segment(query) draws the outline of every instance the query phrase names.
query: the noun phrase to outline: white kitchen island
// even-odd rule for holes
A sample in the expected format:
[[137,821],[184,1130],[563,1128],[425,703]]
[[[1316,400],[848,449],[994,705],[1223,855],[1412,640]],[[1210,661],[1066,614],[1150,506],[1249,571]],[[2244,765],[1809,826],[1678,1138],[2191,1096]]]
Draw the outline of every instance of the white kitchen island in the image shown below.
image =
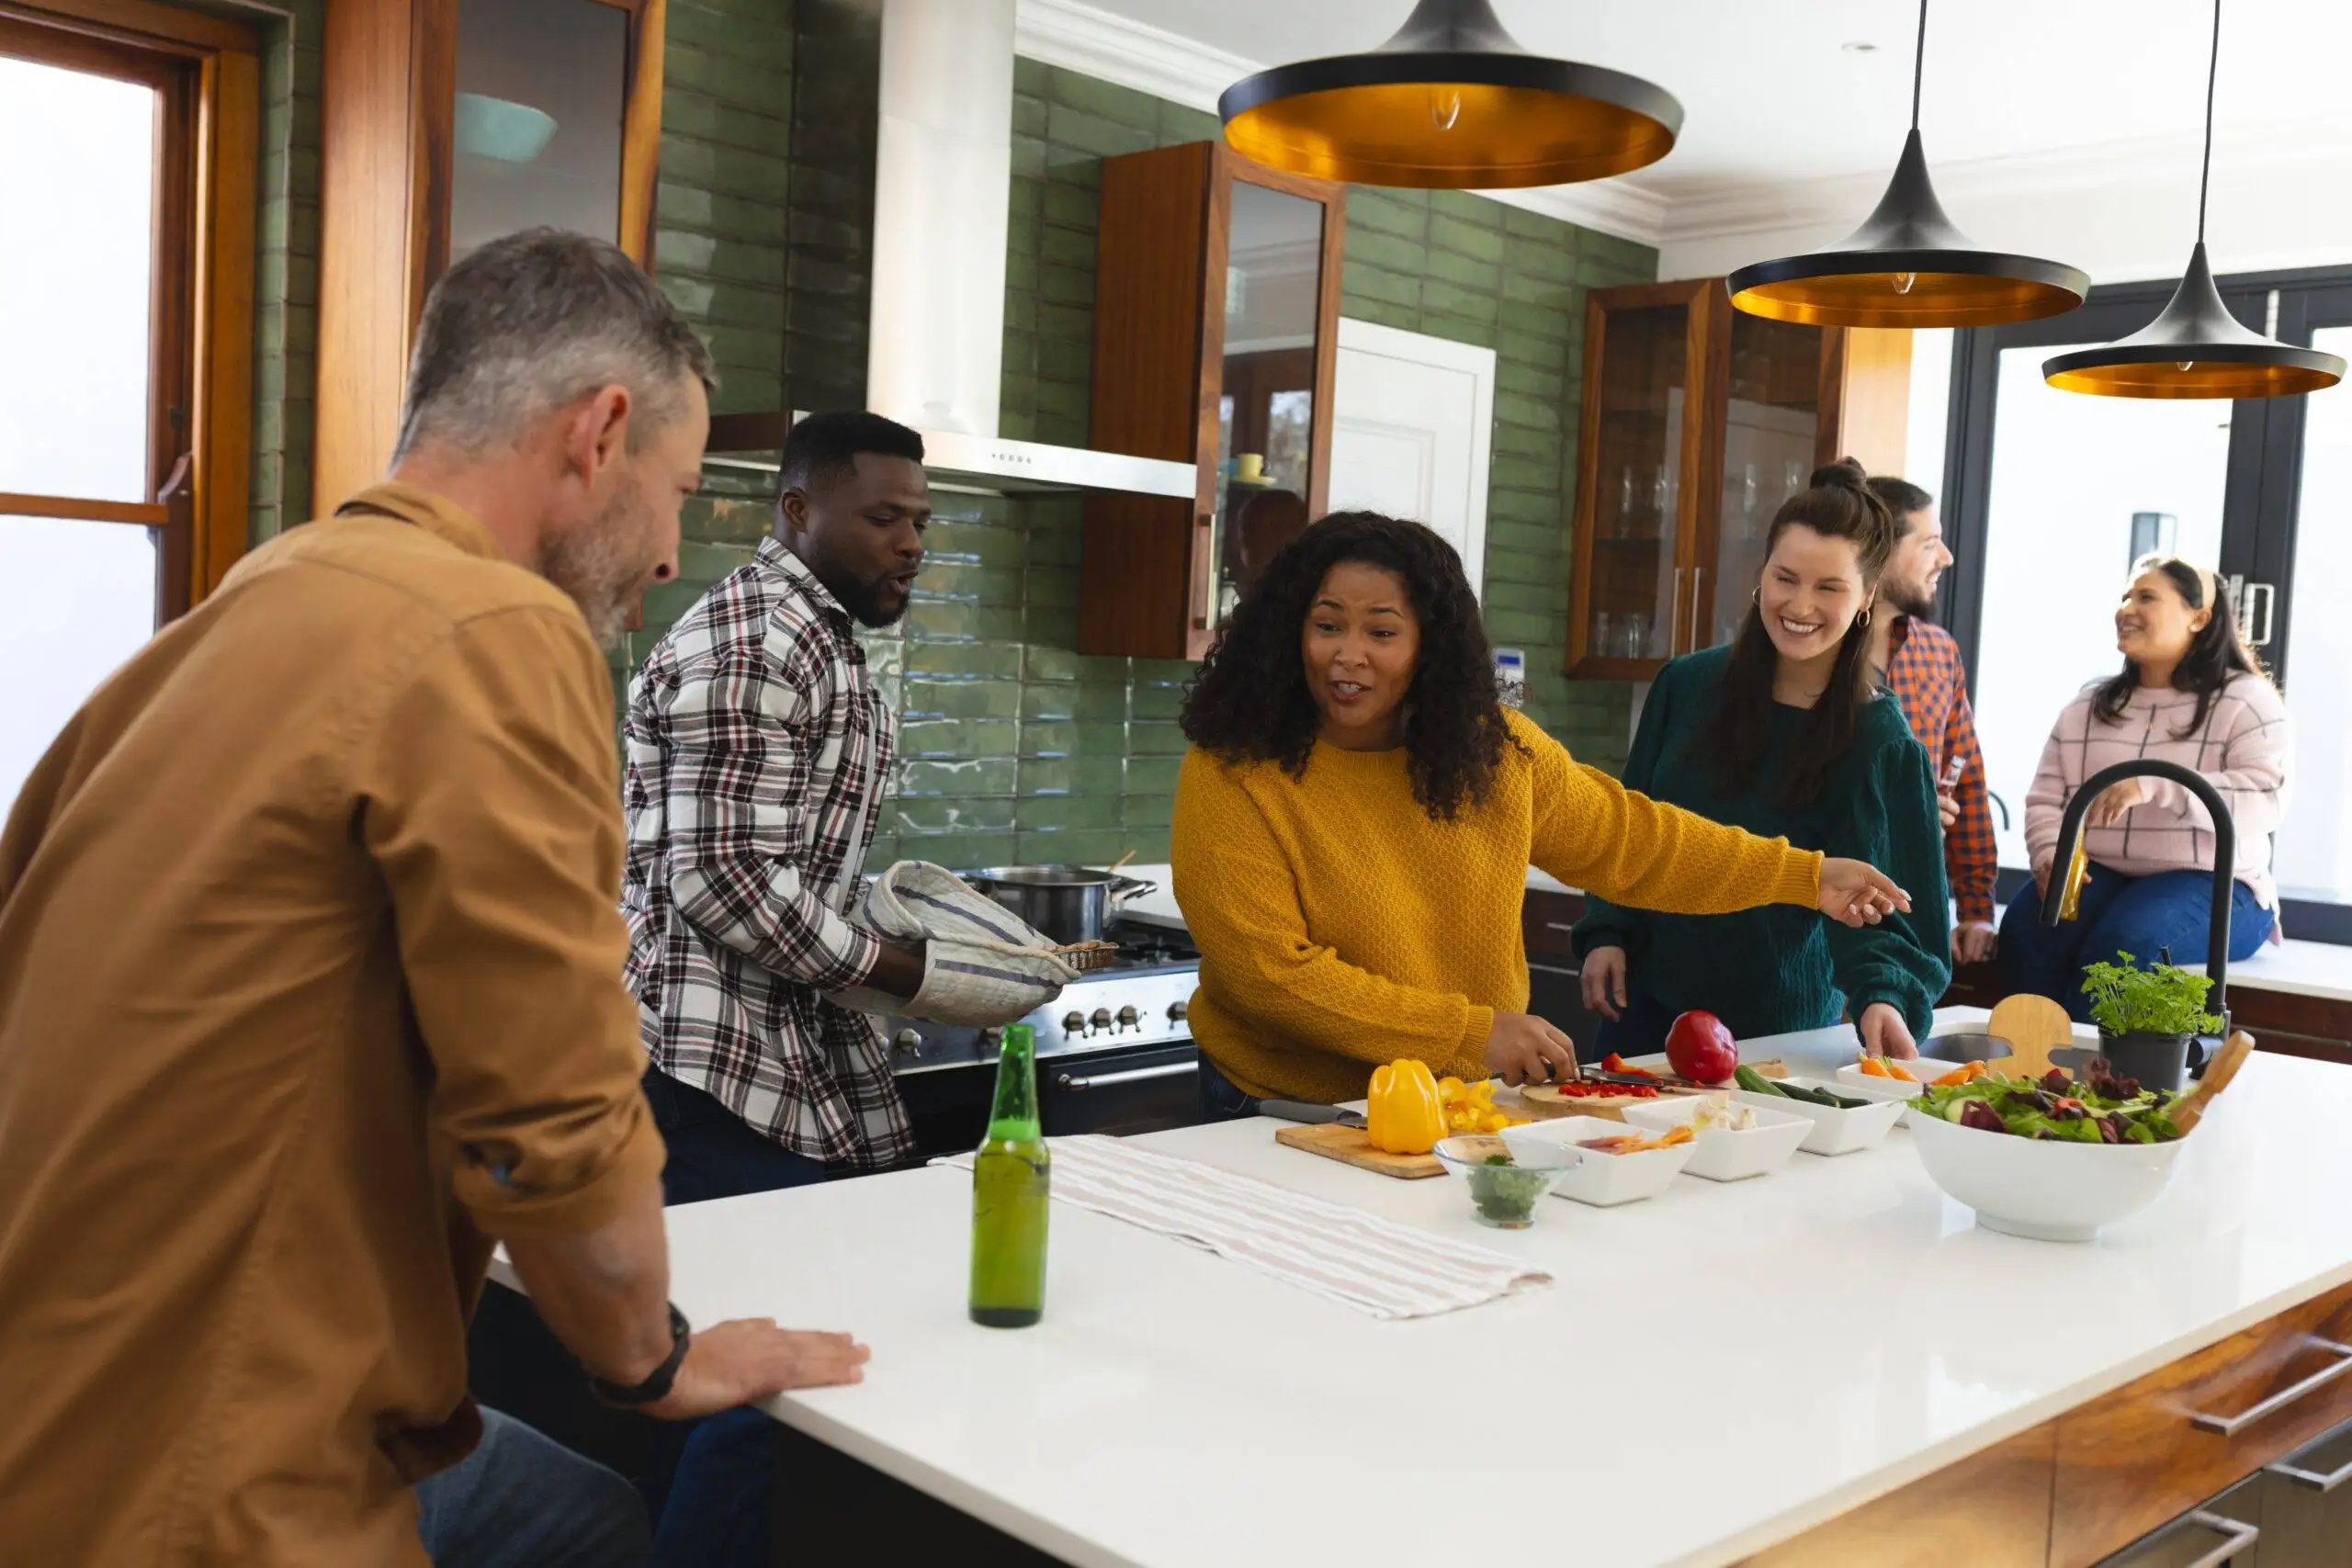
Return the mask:
[[[2163,1200],[2091,1245],[2042,1244],[1988,1232],[1931,1186],[1902,1130],[1879,1149],[1831,1160],[1801,1154],[1777,1175],[1726,1187],[1684,1176],[1660,1199],[1609,1211],[1546,1199],[1531,1231],[1481,1228],[1458,1182],[1386,1179],[1277,1145],[1265,1119],[1157,1134],[1151,1145],[1528,1258],[1555,1282],[1446,1317],[1381,1322],[1171,1240],[1063,1203],[1054,1207],[1046,1320],[1028,1331],[989,1331],[965,1319],[969,1176],[930,1168],[672,1210],[673,1297],[697,1323],[746,1314],[856,1331],[874,1349],[865,1384],[778,1398],[773,1414],[806,1434],[1069,1563],[1156,1568],[1354,1562],[1490,1567],[1498,1559],[1605,1564],[1729,1564],[2352,1280],[2352,1069],[2258,1055],[2192,1140]],[[1849,1031],[1749,1043],[1796,1062],[1851,1059]]]

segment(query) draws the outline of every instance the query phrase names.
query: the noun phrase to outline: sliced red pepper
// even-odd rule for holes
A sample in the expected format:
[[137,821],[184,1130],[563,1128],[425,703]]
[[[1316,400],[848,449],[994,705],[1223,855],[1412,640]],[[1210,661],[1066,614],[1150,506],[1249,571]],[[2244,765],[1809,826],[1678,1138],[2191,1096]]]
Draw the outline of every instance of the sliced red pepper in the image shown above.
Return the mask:
[[1649,1070],[1634,1066],[1625,1061],[1619,1054],[1612,1052],[1604,1058],[1600,1065],[1601,1070],[1616,1074],[1634,1076],[1655,1079],[1659,1076]]

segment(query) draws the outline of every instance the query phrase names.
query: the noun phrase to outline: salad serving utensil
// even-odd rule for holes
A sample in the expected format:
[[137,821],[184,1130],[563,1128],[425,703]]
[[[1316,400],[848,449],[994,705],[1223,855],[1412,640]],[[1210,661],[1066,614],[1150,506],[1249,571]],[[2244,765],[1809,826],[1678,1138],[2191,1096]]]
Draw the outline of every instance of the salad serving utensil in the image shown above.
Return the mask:
[[2223,1091],[2254,1049],[2254,1040],[2245,1032],[2235,1032],[2213,1055],[2201,1080],[2167,1109],[2172,1122],[2184,1137],[2200,1122],[2213,1098]]

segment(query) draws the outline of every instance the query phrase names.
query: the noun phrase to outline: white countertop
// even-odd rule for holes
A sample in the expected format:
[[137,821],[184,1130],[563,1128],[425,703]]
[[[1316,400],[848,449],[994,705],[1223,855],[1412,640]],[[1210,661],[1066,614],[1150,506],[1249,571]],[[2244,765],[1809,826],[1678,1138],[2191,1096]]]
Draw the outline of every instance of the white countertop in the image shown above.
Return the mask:
[[[1574,1541],[1579,1564],[1724,1565],[2352,1278],[2352,1068],[2258,1055],[2192,1140],[2163,1200],[2091,1245],[2043,1244],[1982,1231],[1928,1182],[1904,1131],[1877,1150],[1831,1160],[1801,1154],[1777,1175],[1727,1187],[1683,1177],[1660,1199],[1610,1211],[1548,1200],[1532,1231],[1484,1230],[1453,1180],[1396,1181],[1278,1146],[1265,1119],[1153,1135],[1152,1145],[1528,1258],[1553,1272],[1555,1283],[1442,1318],[1383,1323],[1162,1237],[1066,1204],[1054,1207],[1047,1316],[1035,1329],[992,1332],[965,1319],[969,1176],[931,1168],[671,1210],[673,1298],[698,1323],[747,1314],[857,1332],[874,1349],[864,1385],[782,1397],[770,1407],[784,1421],[1068,1561],[1092,1568],[1212,1568],[1353,1561],[1487,1568],[1504,1542]],[[1849,1030],[1748,1043],[1797,1062],[1851,1059]]]
[[[2304,995],[2339,1002],[2352,1002],[2352,947],[2290,938],[2280,944],[2264,946],[2251,960],[2231,962],[2226,972],[2229,987]],[[2206,973],[2205,964],[2194,964],[2194,973]]]

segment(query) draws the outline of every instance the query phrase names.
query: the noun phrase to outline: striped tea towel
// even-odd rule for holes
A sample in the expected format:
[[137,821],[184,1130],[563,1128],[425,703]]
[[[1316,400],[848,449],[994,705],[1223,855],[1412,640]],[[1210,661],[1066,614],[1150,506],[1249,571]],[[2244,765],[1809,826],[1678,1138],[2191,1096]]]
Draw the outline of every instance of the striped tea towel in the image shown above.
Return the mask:
[[[1551,1278],[1502,1254],[1411,1228],[1346,1206],[1101,1134],[1051,1138],[1051,1196],[1207,1249],[1249,1268],[1385,1319],[1430,1316],[1484,1303]],[[933,1163],[968,1169],[974,1156],[943,1156]]]

